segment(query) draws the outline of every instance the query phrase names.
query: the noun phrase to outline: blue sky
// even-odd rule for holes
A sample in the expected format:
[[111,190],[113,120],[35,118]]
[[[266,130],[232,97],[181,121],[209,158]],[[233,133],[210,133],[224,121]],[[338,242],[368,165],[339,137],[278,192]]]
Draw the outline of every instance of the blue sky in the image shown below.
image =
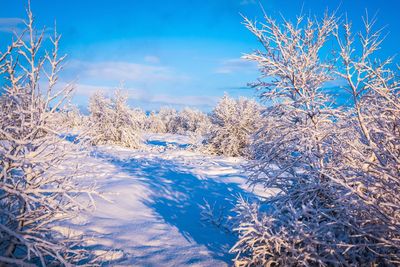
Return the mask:
[[[281,13],[290,20],[302,10],[321,16],[325,9],[333,10],[339,8],[339,13],[346,12],[356,28],[360,27],[361,17],[367,8],[370,14],[378,12],[379,26],[386,26],[390,33],[380,53],[385,57],[399,52],[400,29],[399,16],[400,1],[350,0],[295,0],[289,1],[265,0],[261,1],[245,0],[192,0],[149,1],[121,0],[106,1],[96,0],[72,0],[64,1],[32,0],[32,8],[39,25],[53,26],[56,19],[58,31],[62,34],[62,52],[68,54],[68,61],[60,82],[76,81],[75,103],[85,105],[89,95],[99,89],[110,92],[123,83],[131,105],[139,106],[147,110],[156,109],[164,104],[177,107],[194,106],[208,111],[225,92],[234,95],[255,96],[253,89],[246,88],[247,83],[255,80],[258,75],[255,65],[240,59],[243,53],[249,52],[258,47],[257,41],[242,25],[241,13],[251,18],[260,20],[262,13],[259,5],[260,1],[268,14],[277,16]],[[19,19],[24,17],[26,0],[0,0],[0,45],[2,49],[10,36],[10,29],[21,27]]]

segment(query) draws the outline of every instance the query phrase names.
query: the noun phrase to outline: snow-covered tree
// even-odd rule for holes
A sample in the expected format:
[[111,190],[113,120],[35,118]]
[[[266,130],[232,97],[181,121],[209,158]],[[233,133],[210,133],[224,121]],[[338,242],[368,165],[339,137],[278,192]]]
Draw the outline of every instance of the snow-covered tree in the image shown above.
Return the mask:
[[[400,259],[399,239],[400,235],[398,198],[396,194],[400,191],[398,158],[400,140],[398,132],[399,116],[399,93],[398,80],[393,72],[387,68],[388,61],[381,63],[370,58],[381,43],[380,32],[372,32],[372,23],[365,19],[366,33],[360,35],[361,46],[354,45],[349,23],[344,23],[344,38],[339,37],[338,23],[333,16],[325,16],[322,20],[298,18],[296,23],[285,21],[282,25],[266,15],[264,24],[258,25],[246,19],[246,25],[262,44],[264,49],[245,57],[258,63],[263,77],[269,78],[254,85],[261,91],[261,99],[270,104],[263,114],[266,123],[256,135],[252,150],[255,161],[249,165],[250,183],[278,189],[278,193],[261,204],[267,206],[266,210],[256,204],[240,200],[236,210],[241,221],[238,226],[239,240],[232,250],[237,256],[235,263],[239,266],[276,264],[281,266],[302,265],[336,266],[356,265],[395,265]],[[335,108],[323,88],[326,82],[334,78],[338,74],[349,83],[346,88],[352,96],[354,104],[351,108]],[[337,37],[342,66],[333,65],[320,58],[321,52],[329,38],[333,35]],[[356,53],[360,46],[362,52]]]
[[217,105],[210,115],[212,126],[203,143],[205,146],[207,151],[214,154],[232,156],[249,156],[248,149],[252,139],[252,136],[259,126],[261,121],[261,108],[259,104],[253,100],[244,98],[234,99],[226,95],[225,95]]
[[175,120],[177,115],[177,111],[175,109],[167,107],[161,107],[158,113],[159,118],[164,122],[165,127],[165,131],[169,133],[176,133]]
[[370,263],[387,265],[400,263],[400,208],[399,204],[400,178],[400,110],[400,86],[398,73],[390,69],[392,58],[382,61],[374,57],[382,42],[381,30],[375,31],[373,28],[377,19],[370,20],[367,14],[363,19],[365,30],[354,35],[351,32],[351,25],[348,21],[342,25],[343,35],[339,29],[334,32],[338,42],[341,64],[336,72],[348,83],[344,88],[351,95],[352,106],[345,111],[340,125],[342,132],[334,144],[335,159],[330,169],[324,172],[333,181],[341,185],[350,192],[341,197],[348,203],[348,211],[354,214],[355,223],[352,225],[357,239],[342,245],[348,249],[348,254],[355,258],[364,255]]
[[[277,188],[280,192],[266,202],[271,206],[268,212],[260,212],[258,206],[241,201],[237,209],[242,221],[237,229],[239,233],[239,240],[232,250],[237,253],[236,264],[240,266],[277,264],[282,266],[315,264],[338,260],[333,246],[335,233],[334,225],[331,229],[324,223],[332,222],[331,218],[342,212],[337,204],[339,191],[321,171],[325,169],[331,154],[330,148],[325,145],[335,132],[333,120],[335,113],[330,107],[329,99],[322,89],[325,82],[333,79],[332,67],[320,59],[320,51],[335,28],[336,23],[333,17],[326,16],[322,22],[310,19],[305,21],[303,17],[299,17],[295,24],[285,21],[282,25],[266,15],[264,23],[259,25],[245,19],[245,24],[263,45],[264,50],[245,56],[246,59],[256,61],[262,74],[260,81],[254,85],[261,93],[259,98],[270,105],[263,111],[264,125],[255,135],[251,150],[254,160],[249,167],[250,176],[249,181],[252,185],[260,184],[267,188]],[[315,246],[324,241],[328,244]]]
[[158,127],[165,132],[176,134],[188,135],[189,134],[202,135],[207,132],[210,125],[210,120],[206,114],[199,110],[186,107],[182,110],[178,112],[174,109],[166,107],[162,107],[158,113],[151,116],[157,125],[159,119],[164,123],[164,127]]
[[200,136],[205,134],[208,130],[210,126],[210,119],[206,114],[199,110],[186,107],[178,113],[174,120],[175,127],[173,127],[178,134],[188,134],[192,133],[196,134]]
[[130,109],[126,103],[127,97],[123,95],[120,91],[116,91],[111,99],[100,93],[95,93],[90,99],[89,108],[90,112],[89,121],[89,133],[92,143],[96,145],[101,144],[115,144],[131,148],[138,148],[141,144],[141,123],[138,118],[134,117],[139,113]]
[[59,128],[62,130],[72,130],[77,129],[83,127],[84,123],[85,123],[84,118],[84,117],[80,112],[76,106],[72,105],[67,106],[61,110],[53,114],[53,118],[51,122],[55,125],[52,127]]
[[152,111],[147,117],[145,121],[145,130],[151,133],[165,133],[166,131],[166,126],[164,122],[162,120],[160,116],[156,112]]
[[45,52],[43,47],[47,45],[44,31],[37,31],[34,27],[34,19],[29,6],[27,13],[26,29],[0,57],[0,71],[3,82],[2,94],[0,98],[0,264],[10,266],[31,266],[62,265],[67,266],[84,260],[88,253],[80,244],[78,239],[68,237],[54,230],[53,226],[63,220],[78,216],[80,211],[89,207],[90,203],[83,200],[81,194],[88,194],[91,200],[92,194],[97,194],[93,189],[81,185],[76,179],[74,171],[68,174],[58,167],[66,161],[67,154],[72,156],[80,151],[75,146],[61,139],[50,122],[55,112],[61,108],[72,87],[66,87],[60,90],[55,88],[64,57],[59,57],[58,52],[60,37],[56,32],[50,40],[51,51]]
[[131,109],[131,115],[133,120],[137,122],[135,123],[138,124],[140,129],[143,131],[146,130],[147,124],[147,116],[145,112],[140,108],[136,107],[136,108]]

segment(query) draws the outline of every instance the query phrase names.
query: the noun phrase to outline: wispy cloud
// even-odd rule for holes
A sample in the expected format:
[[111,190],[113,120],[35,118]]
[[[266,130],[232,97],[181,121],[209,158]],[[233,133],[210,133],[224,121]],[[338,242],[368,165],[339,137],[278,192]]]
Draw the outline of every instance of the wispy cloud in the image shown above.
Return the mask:
[[148,97],[145,91],[143,90],[132,88],[120,88],[108,86],[101,86],[86,84],[85,84],[78,83],[74,85],[75,91],[74,89],[74,94],[78,96],[82,96],[89,97],[95,93],[96,92],[101,92],[107,95],[111,95],[115,90],[120,89],[126,93],[129,98],[139,100],[144,99]]
[[256,71],[257,69],[257,65],[253,62],[238,58],[234,59],[228,59],[221,62],[219,67],[214,71],[219,74],[225,74],[240,73],[247,72],[245,73]]
[[240,5],[245,5],[256,4],[256,0],[241,0]]
[[[148,107],[173,106],[177,107],[192,106],[203,108],[210,108],[214,106],[218,102],[218,98],[214,96],[203,96],[185,95],[178,97],[170,95],[164,94],[155,93],[150,91],[141,89],[128,87],[130,88],[122,88],[123,93],[127,95],[128,99],[128,102],[133,102],[136,104],[140,104],[143,108],[148,109]],[[74,92],[74,96],[82,99],[82,97],[86,98],[86,99],[92,95],[96,92],[101,92],[105,94],[110,96],[118,88],[107,86],[99,86],[87,84],[78,84],[80,83],[74,85],[75,90]],[[60,82],[59,86],[61,87],[67,85]]]
[[86,79],[86,78],[93,79],[99,79],[100,81],[125,82],[143,82],[166,81],[182,81],[190,79],[187,75],[178,73],[173,69],[169,67],[156,65],[116,61],[94,62],[77,61],[73,61],[68,64],[68,69],[78,71],[79,78]]
[[148,55],[144,57],[144,61],[147,63],[152,64],[159,64],[160,62],[160,58],[156,56]]
[[330,81],[324,83],[324,87],[327,88],[333,88],[342,87],[346,85],[347,84],[345,79],[341,78],[337,78],[337,79]]
[[[25,20],[21,18],[0,18],[0,33],[11,33],[20,36],[23,34],[22,39],[24,41],[30,41],[30,38],[28,33],[23,31],[26,29]],[[38,31],[38,35],[43,33],[43,38],[46,39],[54,35],[54,28],[52,27],[44,27],[36,26]]]
[[122,90],[127,93],[128,101],[134,105],[138,105],[146,109],[149,107],[157,107],[165,105],[178,107],[183,106],[212,107],[216,102],[216,98],[212,96],[194,95],[188,91],[183,91],[193,80],[191,77],[171,67],[160,64],[156,64],[156,58],[147,59],[155,63],[145,63],[114,61],[88,62],[90,61],[72,61],[67,64],[66,71],[68,74],[60,78],[64,81],[71,80],[76,80],[75,100],[83,104],[87,103],[88,97],[97,91],[101,91],[107,94],[112,94],[113,91],[117,89],[119,84],[123,84]]
[[211,96],[181,96],[179,97],[167,95],[157,95],[153,97],[148,101],[163,103],[172,105],[191,106],[213,106],[217,103],[218,99],[217,97]]
[[0,18],[0,32],[4,32],[8,33],[19,32],[23,26],[24,21],[20,18]]

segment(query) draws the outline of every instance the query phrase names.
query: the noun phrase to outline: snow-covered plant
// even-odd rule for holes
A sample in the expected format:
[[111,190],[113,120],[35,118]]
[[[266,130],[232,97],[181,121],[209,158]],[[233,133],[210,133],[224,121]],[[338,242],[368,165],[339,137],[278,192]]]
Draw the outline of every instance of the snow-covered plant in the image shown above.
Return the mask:
[[[323,144],[334,133],[333,120],[336,112],[330,107],[331,101],[323,89],[324,83],[333,79],[332,66],[320,59],[319,54],[327,39],[331,34],[336,24],[333,17],[326,16],[321,23],[316,20],[309,19],[305,22],[303,17],[299,17],[295,24],[286,21],[282,27],[270,17],[265,16],[266,23],[260,27],[246,19],[246,26],[258,39],[264,45],[265,51],[258,51],[245,56],[246,59],[256,61],[262,73],[262,78],[268,77],[268,81],[262,80],[254,85],[260,92],[261,100],[270,104],[263,112],[264,126],[256,135],[252,150],[252,156],[260,162],[252,169],[257,169],[256,175],[250,177],[252,183],[264,183],[269,187],[274,187],[275,183],[279,185],[291,177],[315,180],[312,176],[320,176],[319,171],[323,168],[326,157],[329,153]],[[268,176],[259,180],[258,171],[264,172]],[[298,172],[299,167],[303,169],[307,169],[307,173],[302,172]]]
[[76,106],[72,106],[72,107],[68,109],[63,112],[65,116],[64,121],[64,125],[67,127],[72,128],[72,129],[81,127],[83,123],[83,117],[79,110]]
[[[323,222],[333,222],[328,218],[339,212],[335,203],[336,191],[327,178],[320,173],[324,168],[331,152],[324,145],[334,131],[333,110],[329,108],[329,100],[322,90],[324,83],[332,79],[331,66],[320,59],[319,54],[328,37],[332,34],[335,26],[335,18],[327,16],[321,22],[309,19],[305,21],[303,17],[299,17],[296,23],[286,22],[282,25],[265,15],[265,22],[260,25],[245,19],[245,25],[262,43],[264,50],[255,52],[244,57],[258,63],[262,76],[259,82],[253,85],[261,92],[260,99],[270,104],[263,112],[264,124],[255,136],[251,151],[254,160],[249,167],[250,176],[249,180],[252,185],[261,184],[266,188],[278,188],[280,193],[268,200],[269,212],[259,214],[258,208],[244,202],[239,203],[238,209],[245,212],[237,214],[243,219],[238,228],[239,240],[232,250],[237,254],[236,265],[240,266],[276,264],[281,266],[317,264],[328,260],[335,262],[336,258],[335,250],[327,240],[333,240],[334,232]],[[328,246],[317,245],[324,241]]]
[[[286,21],[281,25],[266,15],[265,22],[260,26],[245,19],[245,24],[257,37],[262,44],[264,51],[257,51],[245,58],[258,62],[264,80],[254,85],[261,91],[261,98],[270,105],[263,113],[265,124],[256,135],[252,150],[255,161],[249,165],[250,184],[260,184],[267,188],[276,188],[280,191],[260,205],[240,200],[236,210],[241,221],[237,228],[239,240],[232,250],[237,256],[235,263],[239,266],[258,265],[302,266],[317,265],[321,266],[374,265],[394,265],[400,262],[399,200],[397,195],[400,189],[398,157],[399,153],[399,93],[398,81],[393,72],[387,69],[388,60],[382,63],[369,58],[380,45],[379,32],[372,33],[371,24],[366,20],[366,35],[360,35],[361,54],[354,53],[359,47],[354,45],[349,24],[344,24],[345,38],[339,37],[337,20],[332,16],[325,16],[322,20],[298,18],[296,24]],[[352,108],[332,108],[332,102],[323,90],[324,83],[334,78],[337,73],[348,82],[347,88],[353,98],[354,104]],[[339,67],[321,59],[320,54],[327,41],[334,34],[339,41],[339,52],[343,66]]]
[[70,105],[66,107],[59,111],[53,114],[53,117],[52,122],[54,125],[54,127],[59,128],[65,130],[71,130],[81,128],[84,124],[84,118],[76,106]]
[[161,107],[158,113],[159,118],[164,122],[165,127],[165,131],[168,133],[176,133],[176,127],[175,122],[177,114],[177,112],[175,109],[167,107]]
[[81,194],[88,194],[91,200],[95,191],[78,183],[73,172],[65,174],[63,169],[57,167],[66,162],[67,156],[78,152],[75,146],[61,139],[51,122],[54,113],[61,108],[71,90],[70,86],[57,91],[55,87],[64,57],[59,57],[58,52],[60,37],[56,32],[50,40],[52,51],[46,52],[43,47],[47,45],[44,31],[34,30],[34,19],[29,6],[27,12],[26,31],[16,39],[6,52],[0,56],[0,71],[3,82],[2,94],[0,98],[0,263],[9,266],[26,266],[67,265],[81,262],[89,253],[81,246],[78,239],[65,236],[54,229],[54,225],[66,219],[78,216],[80,211],[91,206],[82,199]]
[[145,129],[147,132],[154,133],[165,133],[166,131],[166,126],[159,114],[152,111],[148,116],[146,119],[145,124]]
[[90,128],[89,133],[92,143],[96,145],[101,144],[115,144],[131,148],[138,148],[141,144],[141,126],[139,120],[135,116],[136,112],[132,111],[126,103],[127,97],[123,95],[120,91],[116,91],[111,99],[100,93],[96,93],[90,98],[89,109],[90,110],[89,123]]
[[169,133],[176,134],[187,135],[193,138],[193,142],[197,142],[208,132],[211,125],[209,117],[206,114],[199,110],[186,107],[182,110],[178,112],[174,109],[166,107],[162,107],[158,113],[152,112],[149,115],[146,119],[145,126],[145,131],[156,133]]
[[208,151],[214,154],[232,156],[248,156],[248,149],[252,139],[252,135],[258,128],[261,121],[261,108],[259,104],[253,100],[244,98],[234,99],[226,95],[225,95],[217,105],[210,115],[212,126],[203,143]]
[[351,32],[351,25],[348,21],[342,25],[343,31],[343,36],[339,28],[335,33],[339,46],[339,51],[341,62],[337,72],[348,84],[344,87],[351,97],[352,107],[345,111],[342,125],[342,134],[334,144],[336,153],[333,167],[325,172],[328,177],[351,192],[343,197],[349,204],[348,209],[355,214],[357,221],[353,226],[360,242],[343,245],[349,250],[348,255],[367,255],[368,262],[386,264],[400,264],[400,208],[399,204],[400,180],[400,118],[400,86],[398,73],[390,69],[391,58],[381,61],[374,58],[374,53],[379,49],[382,42],[381,30],[375,31],[373,29],[376,19],[369,20],[368,14],[363,19],[365,31],[359,33],[355,36]]
[[200,218],[204,226],[207,227],[207,224],[210,224],[226,232],[231,232],[231,226],[228,220],[226,219],[230,217],[226,214],[227,208],[223,206],[217,206],[216,203],[211,204],[206,200],[204,198],[204,204],[200,205],[199,204],[200,211],[201,210],[200,214]]
[[199,110],[186,107],[177,114],[173,120],[175,133],[182,134],[189,134],[193,133],[200,136],[208,132],[210,125],[210,119],[206,114]]
[[145,129],[146,131],[147,123],[147,118],[146,114],[142,109],[138,108],[133,108],[131,111],[131,115],[133,120],[137,122],[135,123],[138,124],[140,129],[144,131]]

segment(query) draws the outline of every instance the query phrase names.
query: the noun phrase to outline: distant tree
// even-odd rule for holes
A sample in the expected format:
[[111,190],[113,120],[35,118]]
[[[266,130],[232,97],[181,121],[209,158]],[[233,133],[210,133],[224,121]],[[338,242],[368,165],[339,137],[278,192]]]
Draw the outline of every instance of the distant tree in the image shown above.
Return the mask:
[[96,145],[101,144],[115,144],[131,148],[138,148],[141,144],[141,126],[139,121],[135,116],[139,112],[132,111],[126,103],[127,97],[123,95],[120,91],[116,91],[111,99],[100,93],[95,93],[90,99],[89,108],[90,112],[89,121],[89,133],[92,143]]
[[177,131],[175,122],[177,114],[177,111],[174,109],[166,107],[161,107],[158,113],[159,118],[164,122],[165,127],[165,131],[169,133],[176,133]]
[[67,105],[66,107],[61,110],[60,110],[53,114],[53,119],[52,117],[51,123],[53,123],[53,127],[58,128],[61,130],[72,130],[80,128],[82,128],[85,122],[85,119],[83,115],[82,115],[77,107],[73,105]]
[[164,127],[158,127],[164,132],[175,134],[190,135],[195,135],[200,136],[206,133],[210,124],[209,119],[207,115],[199,110],[190,108],[187,107],[180,111],[179,112],[174,109],[166,107],[162,107],[158,113],[151,116],[157,124],[160,119],[164,123]]
[[186,107],[177,114],[174,121],[176,133],[181,134],[187,134],[194,133],[200,135],[204,135],[209,130],[210,124],[210,120],[206,114],[199,110]]
[[208,151],[214,154],[232,156],[249,156],[249,146],[251,142],[252,136],[259,127],[261,120],[261,106],[253,100],[242,98],[236,100],[226,95],[225,95],[214,109],[210,115],[212,126],[203,143]]
[[93,188],[84,186],[77,181],[74,172],[66,174],[59,166],[65,163],[68,155],[72,156],[80,150],[59,137],[57,130],[51,122],[54,115],[63,105],[72,88],[68,86],[60,90],[54,90],[65,56],[59,57],[58,52],[60,37],[56,32],[51,39],[52,51],[44,52],[43,47],[46,43],[44,31],[37,31],[34,27],[34,19],[29,6],[27,13],[26,29],[8,48],[6,52],[0,55],[0,71],[4,91],[0,97],[0,265],[7,266],[68,265],[77,263],[85,259],[90,253],[80,244],[80,237],[72,238],[54,230],[53,226],[61,221],[78,216],[83,209],[90,208],[91,202],[84,201],[81,195],[86,194],[91,200],[93,194],[97,194]]
[[147,118],[146,117],[146,121],[145,130],[152,133],[165,133],[166,131],[166,126],[159,115],[160,114],[154,113],[156,112],[151,112]]
[[133,120],[137,122],[136,123],[139,127],[141,131],[145,131],[146,130],[147,120],[148,119],[146,114],[142,109],[138,108],[134,108],[132,109],[131,110],[131,115]]

